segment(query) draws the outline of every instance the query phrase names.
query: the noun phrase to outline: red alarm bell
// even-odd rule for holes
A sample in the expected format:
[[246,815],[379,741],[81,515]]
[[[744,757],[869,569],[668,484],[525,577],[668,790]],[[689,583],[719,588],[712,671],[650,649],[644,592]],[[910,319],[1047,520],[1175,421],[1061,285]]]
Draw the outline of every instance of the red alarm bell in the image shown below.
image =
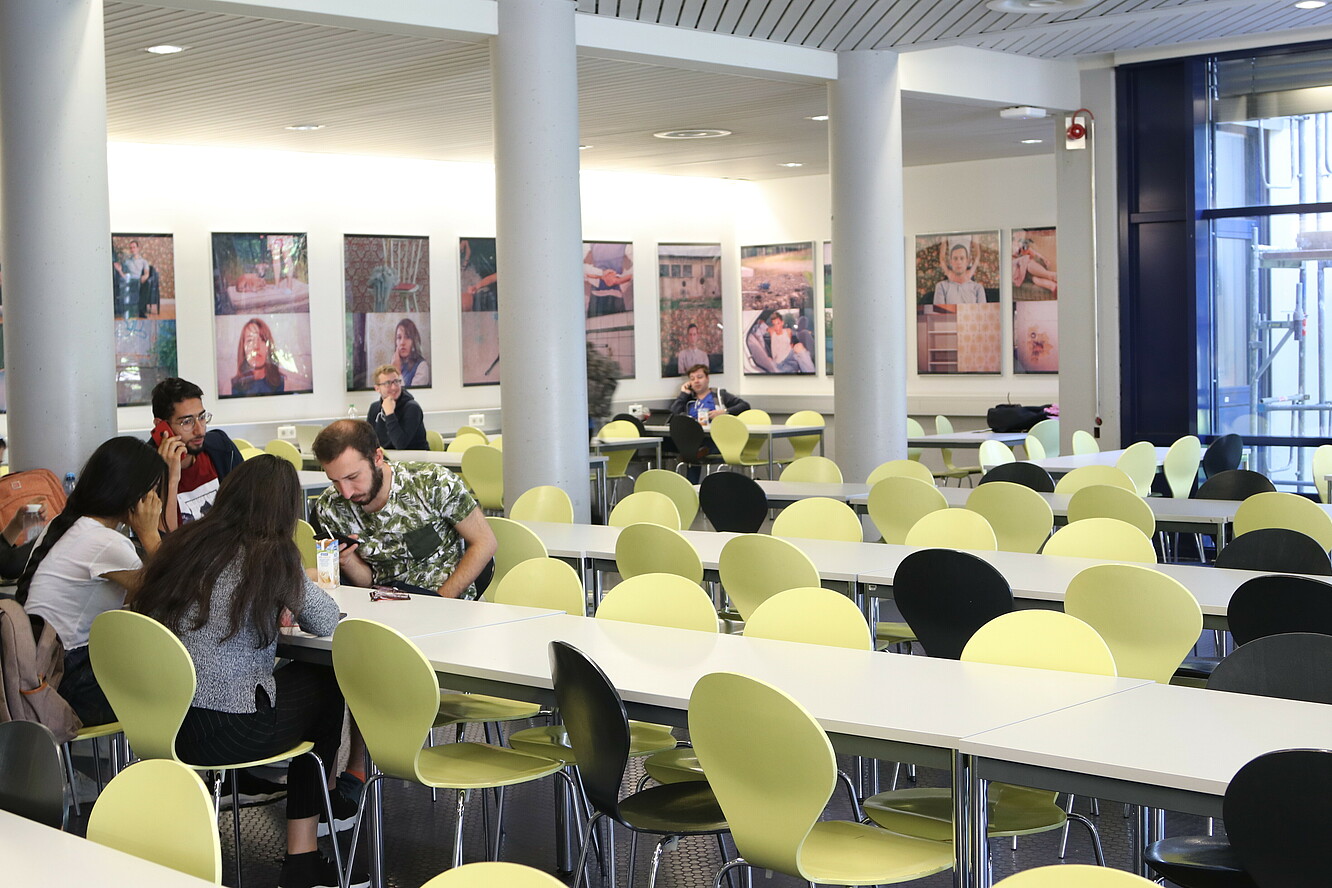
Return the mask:
[[1073,113],[1073,122],[1068,128],[1066,132],[1067,139],[1071,141],[1077,141],[1082,139],[1088,134],[1088,128],[1081,123],[1076,119],[1081,115],[1085,115],[1090,120],[1094,119],[1094,115],[1086,108],[1081,108]]

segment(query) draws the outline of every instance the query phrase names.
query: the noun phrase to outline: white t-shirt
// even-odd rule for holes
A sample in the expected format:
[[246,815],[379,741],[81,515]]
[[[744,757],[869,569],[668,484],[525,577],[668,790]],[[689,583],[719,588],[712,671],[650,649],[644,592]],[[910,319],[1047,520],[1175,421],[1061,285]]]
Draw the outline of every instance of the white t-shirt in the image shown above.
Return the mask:
[[122,534],[88,517],[82,517],[75,522],[48,552],[31,580],[26,608],[29,614],[42,617],[55,629],[67,651],[87,645],[92,620],[104,612],[121,608],[125,600],[125,588],[102,576],[107,573],[139,569],[142,565],[132,542]]

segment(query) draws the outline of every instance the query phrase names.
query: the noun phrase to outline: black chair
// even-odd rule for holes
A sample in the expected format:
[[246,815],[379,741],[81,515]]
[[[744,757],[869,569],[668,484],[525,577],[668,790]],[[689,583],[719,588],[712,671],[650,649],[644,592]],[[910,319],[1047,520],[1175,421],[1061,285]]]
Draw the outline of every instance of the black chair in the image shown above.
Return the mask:
[[1210,473],[1204,483],[1193,493],[1193,498],[1219,500],[1232,500],[1241,501],[1255,494],[1275,491],[1275,487],[1271,480],[1260,473],[1247,470],[1233,469],[1218,472],[1214,475]]
[[1305,577],[1282,575],[1270,575],[1249,580],[1236,589],[1230,600],[1227,613],[1230,630],[1237,645],[1242,645],[1259,638],[1286,633],[1303,632],[1332,635],[1332,584]]
[[63,828],[65,815],[64,782],[59,746],[49,729],[40,723],[28,721],[0,722],[0,809],[58,829]]
[[1007,481],[1028,487],[1040,493],[1054,493],[1055,484],[1049,473],[1041,467],[1028,462],[1014,462],[995,466],[983,475],[979,483],[983,484],[992,481]]
[[[674,836],[717,835],[723,861],[729,858],[721,837],[728,828],[718,802],[706,781],[685,781],[654,786],[620,798],[620,791],[630,751],[630,727],[622,699],[603,671],[574,646],[556,640],[549,645],[551,672],[557,705],[573,749],[583,790],[595,813],[585,826],[573,886],[577,888],[584,874],[587,853],[596,824],[604,819],[632,830],[629,884],[633,884],[637,834],[643,832],[661,836],[653,856],[650,883],[654,883],[662,849]],[[606,853],[614,855],[613,834]]]
[[637,428],[639,437],[649,437],[643,421],[637,417],[626,413],[623,413],[613,416],[611,421],[626,421],[631,423]]
[[1325,576],[1332,576],[1332,560],[1317,541],[1303,533],[1285,528],[1265,528],[1250,531],[1235,538],[1218,553],[1214,563],[1215,567]]
[[894,574],[893,593],[896,606],[930,657],[959,659],[966,644],[977,630],[994,618],[1014,610],[1013,596],[1008,582],[995,568],[975,555],[950,549],[929,549],[909,554],[900,564]]
[[707,460],[707,434],[696,420],[683,414],[673,414],[668,421],[670,436],[679,455],[679,462],[676,467],[677,473],[681,466],[701,467]]
[[1243,438],[1237,434],[1227,434],[1214,439],[1209,445],[1203,455],[1201,463],[1205,478],[1210,478],[1224,471],[1235,470],[1239,467],[1243,454]]
[[1322,888],[1328,884],[1326,837],[1332,833],[1332,808],[1326,801],[1332,794],[1332,751],[1321,749],[1279,750],[1259,757],[1242,767],[1229,784],[1223,804],[1223,814],[1230,840],[1244,866],[1258,886],[1286,888]]
[[768,504],[766,495],[760,485],[753,479],[741,473],[721,471],[705,476],[700,484],[699,497],[700,507],[714,530],[743,533],[755,533],[759,531],[768,513]]

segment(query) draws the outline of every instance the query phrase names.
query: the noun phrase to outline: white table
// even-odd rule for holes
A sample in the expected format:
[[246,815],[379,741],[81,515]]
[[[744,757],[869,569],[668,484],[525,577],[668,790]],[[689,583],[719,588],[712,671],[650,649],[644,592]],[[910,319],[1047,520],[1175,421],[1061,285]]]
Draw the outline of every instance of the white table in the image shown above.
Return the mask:
[[[824,425],[746,424],[751,437],[763,437],[767,439],[769,478],[773,476],[775,464],[772,449],[773,439],[817,435],[819,439],[819,454],[824,455],[825,450]],[[645,425],[645,430],[654,435],[669,435],[669,425]]]
[[310,503],[311,499],[317,498],[331,483],[324,471],[299,470],[298,477],[303,496],[304,517],[308,522],[310,515]]
[[211,883],[132,855],[0,810],[0,865],[3,869],[5,885],[14,886],[130,886],[137,888],[207,888]]
[[591,450],[598,454],[622,450],[632,450],[636,451],[642,448],[651,448],[655,450],[656,468],[661,469],[663,464],[662,449],[663,439],[659,436],[636,437],[604,439],[597,437],[592,438],[589,443]]
[[[460,472],[465,451],[454,452],[426,450],[384,450],[385,456],[391,460],[425,462],[443,465]],[[589,468],[593,472],[598,501],[603,517],[608,517],[609,499],[606,474],[608,458],[601,455],[589,454]]]
[[[1042,467],[1053,477],[1059,477],[1081,467],[1089,465],[1102,465],[1115,466],[1125,450],[1119,449],[1090,454],[1068,455],[1029,461],[1036,465]],[[1169,447],[1154,447],[1157,468],[1162,466]]]
[[1010,447],[1023,445],[1027,436],[1027,432],[1012,432],[1006,433],[994,432],[988,429],[907,437],[907,446],[914,448],[956,448],[960,449],[980,447],[983,442],[991,440],[998,441]]

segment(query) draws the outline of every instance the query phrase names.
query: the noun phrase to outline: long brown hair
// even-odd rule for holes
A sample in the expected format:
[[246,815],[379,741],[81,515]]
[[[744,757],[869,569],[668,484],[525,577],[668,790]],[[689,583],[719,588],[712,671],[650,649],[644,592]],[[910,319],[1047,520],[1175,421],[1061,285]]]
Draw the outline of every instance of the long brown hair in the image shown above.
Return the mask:
[[242,328],[237,349],[237,378],[248,378],[252,373],[245,346],[246,330],[253,326],[261,340],[266,357],[265,370],[265,381],[275,388],[281,388],[283,375],[277,360],[273,334],[269,326],[262,318],[252,317]]
[[145,574],[143,585],[132,605],[134,610],[152,616],[177,632],[200,629],[209,621],[215,584],[224,568],[239,559],[241,577],[232,597],[226,639],[248,624],[256,628],[263,648],[276,638],[281,608],[300,611],[304,576],[299,550],[292,538],[299,510],[300,484],[295,470],[288,461],[266,454],[247,460],[227,475],[208,514],[166,537]]

